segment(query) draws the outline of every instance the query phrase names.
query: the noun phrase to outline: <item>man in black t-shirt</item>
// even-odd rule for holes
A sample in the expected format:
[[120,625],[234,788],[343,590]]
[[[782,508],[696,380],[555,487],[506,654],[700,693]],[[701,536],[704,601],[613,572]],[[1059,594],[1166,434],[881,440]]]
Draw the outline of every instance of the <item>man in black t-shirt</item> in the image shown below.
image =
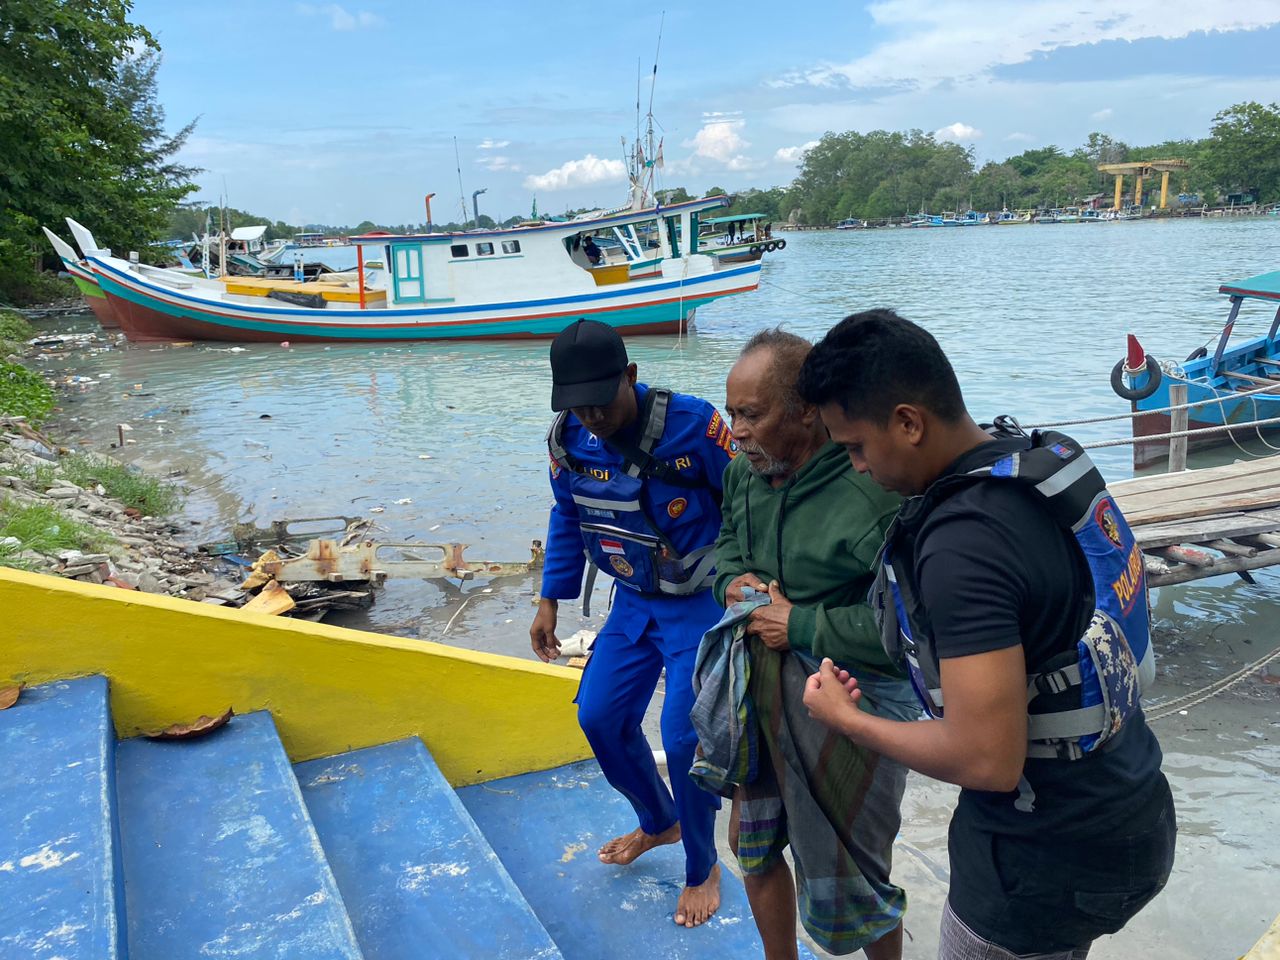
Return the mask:
[[[1032,441],[1020,435],[993,438],[968,416],[953,370],[932,335],[889,311],[877,310],[851,316],[831,330],[809,355],[798,386],[805,401],[817,404],[833,440],[845,447],[854,466],[885,487],[910,497],[899,520],[912,535],[905,543],[890,533],[893,555],[897,597],[909,580],[908,602],[887,614],[906,617],[912,633],[928,636],[926,648],[938,666],[936,679],[914,670],[918,688],[938,719],[904,724],[859,711],[857,680],[825,661],[808,685],[805,700],[813,717],[915,770],[962,787],[950,830],[951,885],[943,918],[939,956],[945,960],[1000,960],[1030,953],[1046,960],[1082,960],[1096,937],[1117,931],[1162,889],[1171,871],[1176,830],[1170,789],[1160,769],[1161,752],[1135,701],[1115,734],[1092,746],[1049,756],[1029,736],[1043,711],[1066,710],[1082,704],[1081,688],[1053,691],[1028,710],[1028,679],[1074,661],[1078,642],[1096,623],[1094,577],[1076,537],[1046,507],[1047,492],[1028,483],[966,477],[1016,453],[1028,465]],[[1139,568],[1136,592],[1145,603]]]

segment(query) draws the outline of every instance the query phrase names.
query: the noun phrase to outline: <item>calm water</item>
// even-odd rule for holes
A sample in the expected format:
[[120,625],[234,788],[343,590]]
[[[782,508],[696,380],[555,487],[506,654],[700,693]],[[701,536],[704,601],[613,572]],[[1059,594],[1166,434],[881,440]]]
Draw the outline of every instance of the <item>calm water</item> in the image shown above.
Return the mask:
[[[196,540],[218,540],[234,521],[337,514],[374,516],[385,540],[463,541],[476,558],[522,559],[532,538],[544,536],[547,501],[543,436],[550,416],[546,344],[323,345],[173,348],[130,346],[47,364],[52,372],[97,380],[67,398],[62,434],[90,448],[106,449],[121,422],[133,426],[125,456],[153,468],[185,471]],[[642,338],[628,342],[643,379],[723,403],[723,378],[742,342],[757,329],[779,323],[814,337],[852,310],[888,305],[930,329],[948,350],[976,416],[1012,413],[1029,423],[1122,412],[1107,379],[1131,331],[1157,359],[1179,359],[1213,335],[1227,315],[1217,285],[1280,267],[1280,222],[1252,220],[789,234],[787,250],[767,259],[760,291],[700,309],[695,333],[683,338]],[[1235,957],[1250,945],[1279,909],[1280,839],[1274,827],[1280,765],[1277,687],[1252,679],[1232,693],[1158,726],[1180,806],[1180,860],[1169,891],[1114,943],[1100,944],[1092,956]],[[1231,672],[1277,645],[1280,575],[1260,574],[1257,587],[1226,579],[1159,591],[1156,604],[1163,672],[1156,697],[1175,696]],[[351,624],[525,656],[534,584],[529,578],[457,587],[391,582],[368,615]],[[918,908],[907,956],[931,956],[944,877],[948,790],[916,780],[908,795],[909,820],[898,862]],[[1112,479],[1130,475],[1128,447],[1097,450],[1096,459]],[[1077,428],[1083,441],[1123,436],[1124,421]],[[1239,329],[1264,330],[1270,315],[1251,310]],[[565,609],[561,637],[590,622]],[[88,318],[59,324],[89,330]]]

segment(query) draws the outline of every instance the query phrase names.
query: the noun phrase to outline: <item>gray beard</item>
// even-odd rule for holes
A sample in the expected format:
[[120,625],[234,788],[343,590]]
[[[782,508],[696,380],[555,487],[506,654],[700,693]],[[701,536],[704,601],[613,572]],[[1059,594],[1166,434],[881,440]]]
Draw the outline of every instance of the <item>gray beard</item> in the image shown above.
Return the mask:
[[754,453],[764,458],[762,463],[758,465],[748,460],[749,471],[764,478],[769,479],[786,476],[793,472],[793,467],[789,462],[775,458],[756,444],[745,444],[739,443],[739,452],[743,454],[749,452]]

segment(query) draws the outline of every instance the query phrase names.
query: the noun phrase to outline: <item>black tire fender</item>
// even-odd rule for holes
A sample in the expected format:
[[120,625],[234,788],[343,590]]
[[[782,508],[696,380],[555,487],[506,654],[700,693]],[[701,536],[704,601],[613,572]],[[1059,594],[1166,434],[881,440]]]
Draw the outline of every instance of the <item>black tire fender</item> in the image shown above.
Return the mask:
[[776,241],[776,249],[779,250],[785,249],[787,242],[785,238]]
[[1190,354],[1187,357],[1185,362],[1190,362],[1207,356],[1207,346],[1200,346]]
[[753,256],[760,254],[762,248],[758,245],[753,244],[749,248],[749,254]]
[[776,242],[771,241],[764,244],[764,251],[767,253],[775,251],[777,248]]
[[1155,360],[1149,354],[1145,356],[1146,369],[1149,375],[1147,383],[1141,388],[1137,389],[1127,386],[1124,381],[1125,367],[1125,359],[1118,361],[1112,371],[1110,381],[1113,391],[1123,399],[1135,402],[1145,399],[1155,393],[1159,387],[1163,376],[1161,369]]

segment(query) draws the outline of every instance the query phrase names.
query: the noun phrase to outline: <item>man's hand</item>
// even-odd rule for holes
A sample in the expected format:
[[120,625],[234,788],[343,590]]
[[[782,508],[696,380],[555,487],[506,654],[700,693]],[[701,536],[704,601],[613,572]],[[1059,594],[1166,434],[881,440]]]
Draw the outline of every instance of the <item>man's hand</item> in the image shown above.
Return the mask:
[[788,634],[788,623],[793,605],[781,591],[778,584],[775,580],[767,588],[772,603],[756,608],[750,615],[746,629],[748,634],[758,636],[763,643],[772,650],[783,652],[790,649]]
[[807,680],[802,700],[812,717],[837,732],[848,735],[862,713],[856,704],[862,695],[856,680],[846,670],[837,670],[830,658],[824,658],[818,671]]
[[740,602],[745,599],[743,592],[744,587],[753,589],[759,592],[764,592],[767,588],[763,581],[753,573],[747,572],[731,581],[725,592],[726,605]]
[[560,644],[555,634],[558,616],[558,600],[543,597],[540,599],[538,609],[530,629],[531,642],[534,653],[544,662],[550,662],[560,656]]

